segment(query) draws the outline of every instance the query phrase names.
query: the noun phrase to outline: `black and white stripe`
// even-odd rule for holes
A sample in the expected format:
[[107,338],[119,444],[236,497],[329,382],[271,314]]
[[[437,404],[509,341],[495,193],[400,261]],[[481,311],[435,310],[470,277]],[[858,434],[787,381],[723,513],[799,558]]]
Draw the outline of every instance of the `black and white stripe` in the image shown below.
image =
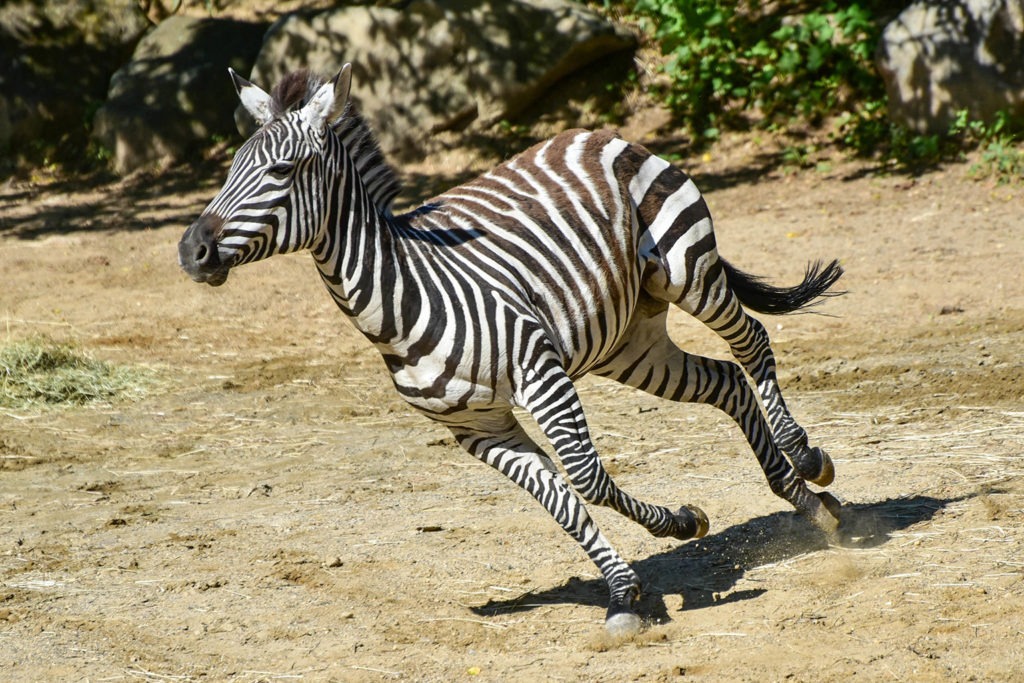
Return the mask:
[[[776,380],[774,359],[765,329],[743,309],[785,314],[819,300],[842,273],[837,263],[811,267],[801,285],[775,288],[728,265],[717,253],[710,212],[691,178],[667,162],[609,132],[569,131],[532,148],[481,177],[442,194],[412,212],[394,216],[389,208],[400,187],[360,117],[344,107],[349,79],[345,70],[329,84],[303,74],[290,77],[269,96],[236,76],[242,100],[264,125],[238,152],[224,188],[181,241],[182,265],[195,279],[220,284],[231,266],[298,249],[310,249],[330,296],[383,355],[398,392],[418,410],[449,426],[462,446],[531,493],[580,544],[606,577],[610,588],[609,628],[634,628],[640,623],[632,608],[640,583],[590,519],[583,501],[610,506],[660,536],[689,539],[707,532],[707,517],[695,506],[673,510],[639,501],[618,488],[600,463],[572,380],[592,371],[667,399],[713,404],[733,418],[746,436],[773,490],[826,529],[835,528],[837,508],[831,496],[809,492],[804,479],[827,486],[833,475],[827,454],[807,445],[807,436],[786,408]],[[670,304],[689,312],[727,340],[739,364],[691,355],[672,344],[664,324]],[[563,464],[564,476],[540,446],[531,441],[513,416],[512,407],[524,407],[537,421]],[[213,266],[191,257],[209,242],[218,252]],[[755,379],[757,394],[748,384],[743,369]]]

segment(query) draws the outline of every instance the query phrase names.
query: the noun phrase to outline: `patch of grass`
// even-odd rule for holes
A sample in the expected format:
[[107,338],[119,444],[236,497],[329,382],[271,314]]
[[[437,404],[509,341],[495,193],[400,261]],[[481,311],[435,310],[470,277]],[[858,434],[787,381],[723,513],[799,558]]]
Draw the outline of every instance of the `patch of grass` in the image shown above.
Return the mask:
[[971,175],[976,178],[995,178],[999,184],[1021,182],[1024,177],[1024,145],[1016,144],[1011,136],[1000,136],[986,143],[981,154],[980,160],[971,166]]
[[120,398],[138,398],[153,381],[152,371],[144,369],[116,366],[92,358],[72,345],[57,342],[45,337],[35,337],[30,339],[9,341],[0,348],[0,407],[22,407],[44,404],[54,405],[65,404],[79,405],[97,401],[108,401]]

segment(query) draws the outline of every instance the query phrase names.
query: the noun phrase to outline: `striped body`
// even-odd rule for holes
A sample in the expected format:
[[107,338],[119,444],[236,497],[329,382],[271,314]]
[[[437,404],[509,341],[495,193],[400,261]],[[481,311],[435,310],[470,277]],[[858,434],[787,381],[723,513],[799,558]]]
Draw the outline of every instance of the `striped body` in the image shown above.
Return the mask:
[[[659,535],[689,539],[707,532],[707,518],[698,508],[686,506],[674,511],[634,499],[615,485],[595,451],[572,380],[590,372],[602,375],[671,400],[704,402],[719,407],[738,422],[774,490],[825,529],[835,528],[835,500],[807,490],[804,478],[828,484],[833,476],[827,454],[808,446],[806,434],[789,414],[775,380],[775,363],[764,328],[744,311],[742,303],[770,312],[796,311],[824,294],[841,272],[836,264],[810,270],[801,285],[776,289],[732,267],[718,257],[709,210],[692,180],[665,161],[607,131],[569,131],[534,147],[477,179],[446,192],[410,213],[394,216],[389,206],[399,186],[360,118],[343,106],[348,85],[345,70],[332,84],[311,80],[305,89],[285,81],[271,97],[236,76],[240,97],[263,127],[239,150],[224,188],[182,239],[178,252],[182,265],[195,280],[223,284],[230,268],[279,253],[308,248],[333,299],[382,354],[398,392],[422,413],[449,426],[462,446],[534,495],[602,570],[610,588],[609,627],[634,629],[639,620],[632,608],[640,583],[590,519],[583,501],[610,506]],[[722,336],[742,365],[690,355],[673,345],[664,328],[669,304],[680,306]],[[548,454],[528,437],[512,415],[512,407],[524,407],[540,425],[564,467],[564,478]],[[759,393],[752,392],[743,370],[755,380]]]
[[[537,146],[482,177],[451,190],[409,214],[393,217],[380,228],[389,232],[387,255],[353,242],[326,257],[313,250],[324,278],[336,300],[385,355],[400,393],[419,409],[442,415],[493,407],[495,403],[521,403],[514,394],[522,384],[509,352],[522,332],[510,333],[515,324],[541,327],[570,378],[580,377],[612,357],[625,338],[642,297],[682,303],[696,313],[715,303],[704,280],[721,275],[708,208],[692,181],[665,161],[609,132],[573,130]],[[382,256],[390,262],[392,281],[362,289],[340,271]]]
[[615,167],[630,163],[637,150],[610,134],[569,131],[476,180],[445,193],[414,213],[395,218],[395,263],[402,280],[404,300],[385,348],[398,390],[416,406],[430,412],[450,414],[465,409],[489,409],[496,403],[523,403],[515,394],[525,384],[519,374],[533,366],[509,353],[525,332],[524,327],[543,330],[545,341],[556,352],[568,376],[579,378],[611,355],[626,335],[642,290],[643,274],[652,262],[650,233],[635,222],[634,203],[626,186],[616,183]]

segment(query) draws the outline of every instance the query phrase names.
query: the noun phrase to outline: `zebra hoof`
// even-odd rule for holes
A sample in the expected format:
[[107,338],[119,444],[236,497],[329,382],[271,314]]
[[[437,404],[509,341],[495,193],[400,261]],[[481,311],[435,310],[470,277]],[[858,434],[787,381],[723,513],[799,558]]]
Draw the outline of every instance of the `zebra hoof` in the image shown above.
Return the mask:
[[615,639],[631,637],[641,632],[643,625],[641,618],[635,613],[630,611],[619,611],[606,617],[605,628],[607,633]]
[[634,580],[626,585],[624,590],[620,591],[616,590],[611,591],[612,595],[606,615],[605,628],[607,633],[615,639],[630,637],[640,632],[644,626],[640,616],[634,611],[634,606],[639,599],[641,592],[638,581]]
[[825,451],[817,447],[808,447],[804,445],[798,447],[793,451],[789,453],[794,467],[801,478],[824,488],[833,482],[835,475],[835,470],[831,459]]
[[695,506],[687,506],[683,505],[675,514],[676,530],[674,537],[680,540],[686,540],[703,537],[708,533],[709,527],[709,520],[704,511]]
[[831,494],[827,492],[820,492],[816,494],[824,506],[831,515],[841,523],[842,519],[842,505],[840,501]]
[[804,512],[816,526],[829,535],[835,535],[839,527],[841,518],[841,503],[829,493],[825,492],[811,494],[812,506]]
[[817,447],[811,449],[818,457],[820,461],[820,469],[817,477],[808,480],[821,487],[826,487],[833,482],[835,475],[835,471],[833,463],[829,455],[823,450]]

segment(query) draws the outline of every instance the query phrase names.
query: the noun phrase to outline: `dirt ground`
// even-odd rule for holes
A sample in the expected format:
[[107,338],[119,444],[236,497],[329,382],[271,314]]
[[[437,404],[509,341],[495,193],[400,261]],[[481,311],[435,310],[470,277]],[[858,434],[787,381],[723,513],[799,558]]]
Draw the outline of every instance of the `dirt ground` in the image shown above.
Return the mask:
[[[224,179],[219,165],[107,183],[44,178],[0,187],[0,321],[4,342],[44,333],[113,363],[150,367],[157,380],[142,399],[81,407],[0,409],[0,680],[671,681],[1024,681],[1024,187],[973,181],[962,164],[914,178],[846,163],[795,173],[758,165],[758,148],[750,141],[733,149],[728,163],[711,157],[684,163],[707,191],[722,253],[734,264],[782,283],[798,280],[808,259],[838,257],[845,267],[845,296],[827,301],[818,314],[765,319],[774,339],[784,391],[795,414],[837,463],[833,492],[844,501],[849,542],[832,545],[771,493],[738,430],[714,409],[663,402],[607,381],[586,379],[580,385],[593,433],[609,468],[626,490],[654,503],[700,505],[711,518],[711,534],[689,544],[657,538],[606,509],[592,511],[606,534],[643,577],[649,630],[627,642],[612,642],[602,633],[606,590],[590,561],[530,497],[455,447],[447,432],[408,410],[393,391],[377,354],[334,309],[305,254],[243,267],[219,290],[194,284],[176,266],[176,240]],[[726,350],[710,332],[676,315],[672,334],[689,350],[721,356]],[[466,161],[452,155],[412,174],[416,188],[427,174],[461,176]]]

